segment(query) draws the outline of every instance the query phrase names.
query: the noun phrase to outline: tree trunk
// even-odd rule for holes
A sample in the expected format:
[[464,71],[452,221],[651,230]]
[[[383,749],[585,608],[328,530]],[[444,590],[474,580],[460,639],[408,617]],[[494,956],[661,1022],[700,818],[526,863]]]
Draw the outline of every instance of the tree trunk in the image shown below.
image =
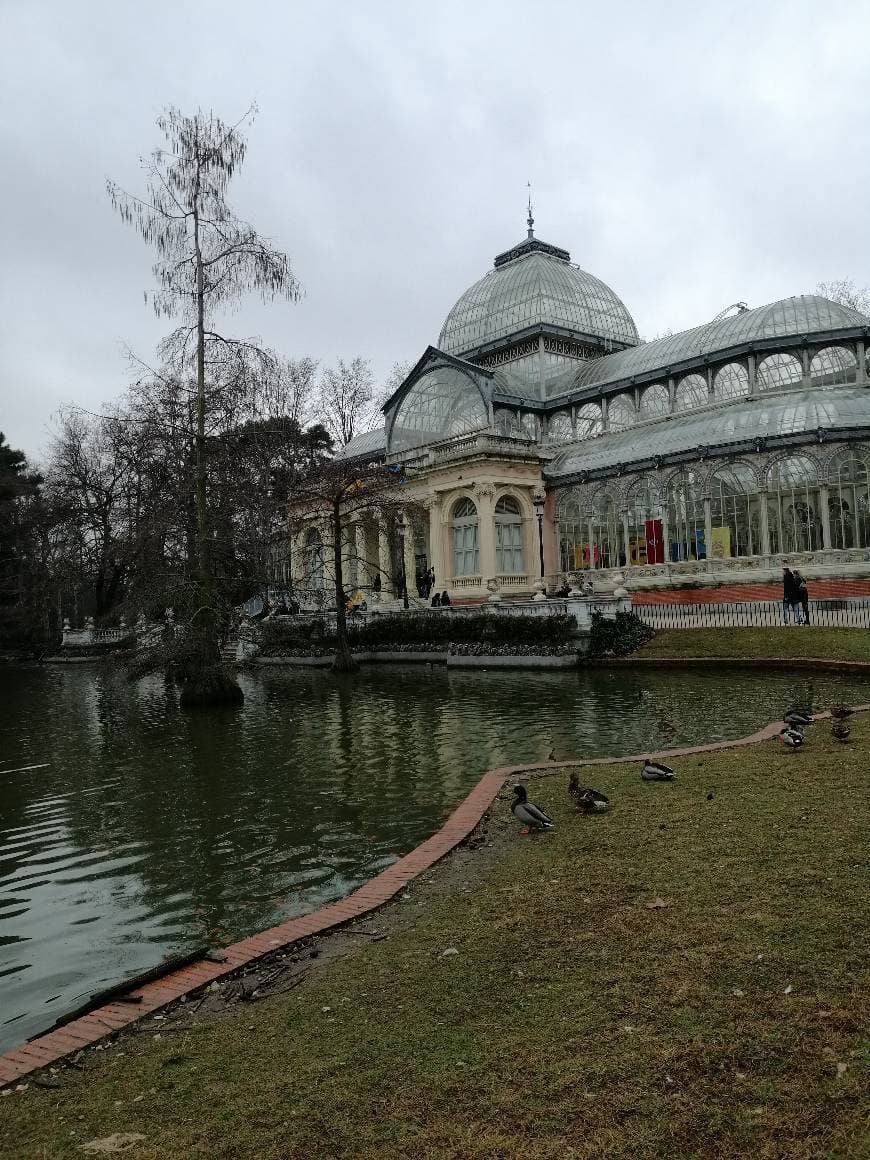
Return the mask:
[[358,670],[358,663],[352,656],[347,634],[346,608],[343,581],[342,549],[341,538],[342,529],[341,512],[341,499],[333,500],[332,525],[333,551],[336,601],[336,654],[332,667],[332,672],[354,672]]
[[205,297],[204,270],[199,231],[199,183],[197,179],[193,200],[194,243],[196,267],[196,314],[197,320],[195,474],[197,583],[200,606],[194,618],[184,626],[184,656],[180,667],[182,676],[181,705],[187,707],[225,702],[236,703],[243,701],[244,695],[234,675],[223,665],[219,640],[220,624],[215,608],[216,595],[211,572],[210,548],[208,532],[206,483],[207,477],[205,429]]

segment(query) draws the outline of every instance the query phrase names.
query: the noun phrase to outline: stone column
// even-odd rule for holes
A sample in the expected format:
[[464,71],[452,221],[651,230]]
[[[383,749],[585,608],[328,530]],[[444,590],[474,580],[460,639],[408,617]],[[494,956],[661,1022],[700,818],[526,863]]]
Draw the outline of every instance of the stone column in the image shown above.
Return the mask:
[[394,591],[388,529],[382,512],[378,518],[378,560],[381,582],[381,589],[384,594],[392,595]]
[[829,498],[829,491],[827,483],[819,486],[819,496],[820,512],[822,528],[822,546],[824,550],[830,550],[832,545],[831,540]]
[[290,539],[290,586],[294,589],[302,588],[304,581],[304,548],[305,530],[300,530],[295,533],[291,532]]
[[369,586],[371,578],[369,574],[371,569],[367,556],[365,526],[362,516],[353,526],[354,534],[354,549],[357,565],[357,583],[360,588]]
[[801,383],[802,388],[810,388],[810,358],[808,348],[802,348],[800,352],[800,358],[802,370]]
[[595,561],[595,549],[593,520],[590,514],[587,518],[587,530],[589,550],[589,569],[594,570],[596,566]]
[[352,554],[352,543],[354,535],[353,528],[349,525],[343,525],[341,531],[341,548],[342,570],[344,589],[348,595],[352,595],[351,589],[354,585],[352,574],[351,562]]
[[496,575],[494,508],[494,488],[488,484],[475,486],[474,495],[478,516],[479,574],[486,580]]
[[706,368],[706,372],[708,395],[708,402],[713,402],[713,375],[712,368],[708,365]]
[[442,523],[442,499],[437,493],[430,497],[428,506],[429,520],[429,564],[435,575],[435,589],[442,592],[447,587],[448,571],[452,574],[452,565],[448,568],[445,557],[444,542],[444,531]]
[[706,559],[708,563],[712,560],[712,506],[710,496],[705,496],[703,500],[705,528],[705,547]]
[[413,522],[406,512],[405,519],[404,548],[404,561],[405,579],[409,596],[416,595],[416,582],[415,539]]
[[675,387],[675,380],[673,376],[669,376],[667,380],[668,400],[669,398],[668,409],[668,413],[674,413]]
[[856,380],[857,385],[867,385],[865,342],[860,338],[856,344],[857,373]]
[[757,363],[756,355],[750,352],[747,357],[748,380],[749,386],[749,397],[755,397],[757,393],[756,369]]

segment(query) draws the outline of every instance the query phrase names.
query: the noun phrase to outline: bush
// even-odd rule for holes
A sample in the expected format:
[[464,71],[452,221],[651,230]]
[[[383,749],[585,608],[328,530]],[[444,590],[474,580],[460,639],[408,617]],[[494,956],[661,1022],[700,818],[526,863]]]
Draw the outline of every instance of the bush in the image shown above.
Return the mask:
[[655,635],[655,630],[642,622],[633,612],[616,612],[615,620],[606,619],[600,612],[593,612],[591,629],[589,657],[598,657],[611,655],[624,656],[634,652]]
[[[490,613],[453,614],[449,613],[416,613],[378,616],[361,625],[348,624],[348,638],[352,649],[370,651],[446,651],[453,647],[465,645],[516,648],[518,652],[548,651],[569,647],[576,632],[576,623],[572,617],[561,615],[537,616]],[[327,635],[322,620],[298,622],[263,622],[261,627],[260,646],[264,656],[316,655],[327,654],[337,646],[334,634]]]

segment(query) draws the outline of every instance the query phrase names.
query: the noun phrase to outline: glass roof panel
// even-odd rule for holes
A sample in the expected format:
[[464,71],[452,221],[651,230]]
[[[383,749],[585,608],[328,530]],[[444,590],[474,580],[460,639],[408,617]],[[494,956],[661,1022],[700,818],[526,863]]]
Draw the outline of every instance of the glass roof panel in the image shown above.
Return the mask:
[[470,375],[454,367],[434,367],[422,375],[404,397],[398,407],[390,437],[390,452],[394,453],[488,427],[488,411],[481,394]]
[[854,387],[844,387],[822,393],[818,391],[796,391],[783,396],[751,399],[695,414],[689,412],[645,425],[640,435],[639,429],[610,433],[567,447],[554,458],[544,473],[553,480],[587,470],[605,469],[704,447],[717,447],[761,437],[813,432],[821,427],[829,430],[863,428],[870,430],[870,389]]
[[634,375],[656,371],[674,364],[759,339],[808,335],[815,332],[869,326],[870,319],[858,311],[815,295],[802,295],[743,312],[733,317],[704,325],[596,359],[584,364],[578,371],[575,383],[577,387],[605,384]]

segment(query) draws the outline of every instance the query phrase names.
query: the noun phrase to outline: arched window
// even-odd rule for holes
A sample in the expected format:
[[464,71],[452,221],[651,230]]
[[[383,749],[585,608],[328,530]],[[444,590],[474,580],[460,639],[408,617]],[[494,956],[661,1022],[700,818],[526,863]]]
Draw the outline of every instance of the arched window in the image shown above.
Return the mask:
[[706,405],[709,401],[707,382],[705,377],[699,374],[690,374],[681,379],[676,388],[675,394],[674,407],[675,412],[685,411]]
[[792,355],[780,353],[766,357],[758,365],[756,375],[756,382],[758,391],[768,391],[779,390],[801,384],[802,370],[800,361]]
[[424,372],[399,403],[389,435],[389,448],[391,452],[401,451],[487,428],[489,421],[487,407],[473,377],[457,368],[441,366]]
[[611,397],[608,401],[607,414],[608,430],[612,432],[623,430],[633,425],[636,421],[636,412],[631,397],[625,394],[620,394]]
[[712,476],[710,482],[712,541],[709,547],[709,557],[718,559],[740,556],[762,555],[762,539],[760,529],[760,498],[756,477],[751,468],[744,464],[736,464],[730,467],[718,469]]
[[497,408],[494,413],[494,425],[498,434],[506,436],[514,436],[520,433],[519,421],[515,412],[502,408]]
[[812,386],[822,386],[855,383],[857,378],[857,359],[850,349],[840,346],[831,346],[818,351],[810,362],[810,378]]
[[628,494],[628,513],[630,565],[664,563],[663,514],[658,489],[650,477],[641,477],[631,487]]
[[560,567],[563,572],[569,573],[585,568],[584,555],[588,560],[588,528],[584,528],[585,523],[578,494],[572,491],[559,492],[556,509],[556,518]]
[[496,503],[495,512],[496,570],[498,574],[516,575],[524,573],[523,551],[522,518],[519,503],[513,496],[503,496]]
[[668,388],[666,384],[657,383],[646,387],[641,396],[639,411],[639,418],[644,419],[649,419],[669,414],[670,402]]
[[846,549],[870,546],[870,457],[861,450],[850,449],[838,456],[831,466],[829,472],[828,503],[831,543],[833,548]]
[[704,503],[699,480],[695,472],[685,471],[672,478],[668,486],[666,511],[667,519],[666,529],[668,542],[666,546],[667,558],[672,561],[699,560],[707,558]]
[[622,523],[615,500],[608,493],[599,493],[595,498],[593,504],[592,532],[593,536],[593,567],[615,568],[625,564],[625,558],[622,531]]
[[603,427],[601,407],[595,403],[587,403],[579,407],[576,413],[576,439],[583,439],[601,434]]
[[572,441],[574,437],[572,427],[570,414],[561,410],[550,415],[547,421],[547,435],[550,442],[556,443]]
[[747,396],[749,392],[749,379],[747,367],[739,363],[728,363],[716,371],[713,383],[714,401],[724,401]]
[[479,574],[478,524],[478,515],[474,503],[469,498],[462,498],[457,501],[453,511],[454,577]]
[[531,413],[524,413],[521,417],[519,434],[533,440],[537,440],[538,434],[538,428],[537,417]]
[[324,559],[322,539],[319,531],[315,528],[310,528],[306,534],[304,553],[304,581],[307,588],[321,591],[324,587]]
[[815,463],[805,456],[794,456],[775,462],[768,474],[768,516],[771,550],[775,555],[818,550],[822,545],[822,533],[819,507],[818,478]]

